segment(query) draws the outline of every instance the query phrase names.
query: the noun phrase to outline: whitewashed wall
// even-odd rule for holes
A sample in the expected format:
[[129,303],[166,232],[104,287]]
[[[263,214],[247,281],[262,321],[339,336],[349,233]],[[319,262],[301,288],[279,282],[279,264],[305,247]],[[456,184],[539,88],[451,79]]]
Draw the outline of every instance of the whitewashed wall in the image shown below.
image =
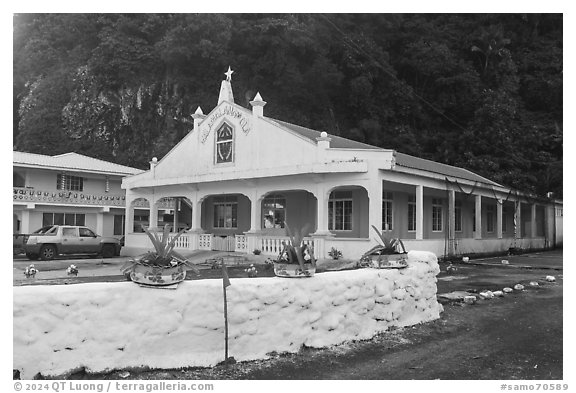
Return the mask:
[[[175,290],[142,288],[133,283],[98,283],[61,286],[27,286],[14,288],[14,368],[20,370],[23,378],[31,378],[39,372],[45,375],[60,376],[80,367],[96,372],[128,367],[175,368],[189,366],[210,366],[224,360],[224,326],[222,280],[185,281]],[[366,269],[318,274],[306,279],[258,278],[232,279],[228,292],[230,355],[239,361],[266,358],[269,352],[297,352],[302,346],[325,347],[349,340],[368,339],[392,326],[407,326],[439,318],[442,307],[436,300],[436,279],[439,269],[435,255],[424,252],[411,252],[409,256],[409,267],[401,270]]]

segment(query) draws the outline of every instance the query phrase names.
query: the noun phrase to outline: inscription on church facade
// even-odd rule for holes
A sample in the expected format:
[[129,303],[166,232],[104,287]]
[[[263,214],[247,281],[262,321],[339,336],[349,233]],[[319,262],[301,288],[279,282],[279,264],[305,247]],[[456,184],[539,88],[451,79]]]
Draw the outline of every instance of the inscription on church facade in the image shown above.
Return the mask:
[[219,108],[210,115],[204,122],[201,128],[201,142],[204,143],[205,142],[213,127],[217,124],[217,120],[224,116],[228,116],[234,119],[236,119],[242,131],[246,134],[251,130],[252,125],[248,115],[229,104],[227,104]]

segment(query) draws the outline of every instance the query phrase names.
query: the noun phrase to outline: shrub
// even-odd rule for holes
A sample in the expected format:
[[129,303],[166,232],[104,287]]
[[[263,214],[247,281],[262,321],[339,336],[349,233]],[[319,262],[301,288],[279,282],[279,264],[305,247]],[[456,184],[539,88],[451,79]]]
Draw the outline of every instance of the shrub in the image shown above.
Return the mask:
[[332,247],[328,254],[332,259],[337,260],[341,258],[343,256],[341,251],[340,251],[334,247]]

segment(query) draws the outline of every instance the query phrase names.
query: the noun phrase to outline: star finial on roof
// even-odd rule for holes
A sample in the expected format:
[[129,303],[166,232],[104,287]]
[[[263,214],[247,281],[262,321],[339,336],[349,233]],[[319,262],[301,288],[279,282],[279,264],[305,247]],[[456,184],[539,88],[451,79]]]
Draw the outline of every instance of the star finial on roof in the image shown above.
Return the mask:
[[229,65],[228,71],[225,73],[224,73],[227,77],[227,79],[226,80],[230,82],[231,80],[232,73],[235,72],[231,70],[230,66]]

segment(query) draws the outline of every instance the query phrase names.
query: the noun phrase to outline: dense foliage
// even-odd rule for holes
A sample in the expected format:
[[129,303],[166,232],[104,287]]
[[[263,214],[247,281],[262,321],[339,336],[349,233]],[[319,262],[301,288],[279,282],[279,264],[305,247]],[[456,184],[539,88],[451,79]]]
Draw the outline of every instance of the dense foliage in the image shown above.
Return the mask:
[[72,151],[144,169],[152,156],[161,157],[191,129],[191,115],[200,104],[206,114],[216,105],[220,81],[229,64],[234,69],[233,84],[236,103],[246,107],[258,90],[267,102],[267,116],[445,163],[464,167],[508,186],[542,195],[549,191],[562,196],[562,48],[563,20],[561,14],[410,14],[279,14],[23,14],[14,16],[14,149],[51,155]]

